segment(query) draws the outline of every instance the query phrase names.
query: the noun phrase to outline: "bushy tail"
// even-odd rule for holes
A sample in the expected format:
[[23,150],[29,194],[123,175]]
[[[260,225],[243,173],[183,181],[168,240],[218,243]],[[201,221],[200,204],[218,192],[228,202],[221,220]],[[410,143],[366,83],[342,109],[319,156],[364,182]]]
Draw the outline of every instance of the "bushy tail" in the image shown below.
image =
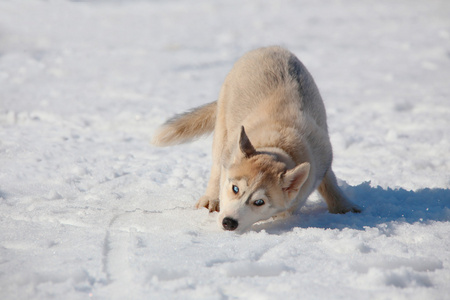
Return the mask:
[[157,146],[168,146],[188,142],[203,135],[211,132],[214,130],[217,110],[217,101],[215,101],[205,105],[197,107],[185,113],[174,116],[159,128],[156,134],[153,138],[152,143]]

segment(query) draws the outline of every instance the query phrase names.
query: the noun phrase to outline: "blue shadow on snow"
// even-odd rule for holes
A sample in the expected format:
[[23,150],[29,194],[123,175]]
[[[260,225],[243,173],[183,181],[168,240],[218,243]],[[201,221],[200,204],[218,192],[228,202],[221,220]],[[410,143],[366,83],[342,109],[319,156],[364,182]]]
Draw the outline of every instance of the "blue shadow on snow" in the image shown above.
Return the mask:
[[358,214],[350,213],[339,215],[328,213],[326,205],[324,201],[311,203],[308,201],[301,211],[286,219],[254,225],[254,230],[258,231],[265,230],[269,233],[277,233],[289,231],[297,227],[303,228],[307,228],[311,227],[337,229],[349,228],[362,230],[366,227],[375,227],[381,224],[393,222],[408,223],[412,224],[417,222],[421,222],[425,223],[433,221],[450,221],[450,189],[425,189],[414,191],[408,191],[404,189],[384,189],[380,187],[371,187],[369,182],[365,182],[356,186],[345,185],[341,187],[348,197],[356,204],[363,208],[363,212]]

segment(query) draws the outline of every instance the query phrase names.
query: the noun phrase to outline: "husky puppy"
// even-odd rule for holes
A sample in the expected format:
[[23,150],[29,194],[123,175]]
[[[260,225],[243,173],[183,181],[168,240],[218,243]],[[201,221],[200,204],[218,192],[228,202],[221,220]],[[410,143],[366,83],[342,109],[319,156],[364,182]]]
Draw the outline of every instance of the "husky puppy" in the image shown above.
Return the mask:
[[318,89],[311,75],[297,57],[283,48],[274,46],[250,51],[237,61],[226,78],[217,101],[196,108],[186,113],[174,116],[161,126],[153,140],[153,144],[159,146],[167,146],[190,141],[200,136],[214,131],[212,154],[213,161],[209,182],[205,193],[196,204],[197,208],[205,207],[211,211],[220,211],[218,218],[219,226],[226,230],[246,230],[254,223],[275,216],[293,212],[301,206],[316,188],[326,202],[331,213],[361,212],[359,208],[347,199],[338,186],[332,168],[332,149],[328,133],[325,108]]

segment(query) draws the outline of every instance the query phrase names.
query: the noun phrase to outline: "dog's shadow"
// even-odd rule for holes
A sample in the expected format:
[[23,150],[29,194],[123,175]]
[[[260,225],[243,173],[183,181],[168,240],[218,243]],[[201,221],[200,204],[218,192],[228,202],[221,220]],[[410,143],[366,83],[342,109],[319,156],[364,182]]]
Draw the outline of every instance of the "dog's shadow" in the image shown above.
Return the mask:
[[350,228],[359,230],[363,230],[367,227],[376,227],[381,224],[396,222],[408,223],[412,224],[418,222],[426,223],[434,221],[450,221],[450,189],[424,189],[416,191],[409,191],[402,189],[384,189],[380,187],[371,187],[369,181],[356,186],[344,185],[342,188],[352,201],[360,206],[364,210],[360,213],[350,213],[339,215],[328,213],[327,207],[323,200],[317,201],[309,200],[303,208],[297,213],[285,219],[277,220],[256,224],[252,227],[256,231],[265,230],[267,233],[276,234],[292,230],[295,228],[306,228],[310,227],[336,229]]

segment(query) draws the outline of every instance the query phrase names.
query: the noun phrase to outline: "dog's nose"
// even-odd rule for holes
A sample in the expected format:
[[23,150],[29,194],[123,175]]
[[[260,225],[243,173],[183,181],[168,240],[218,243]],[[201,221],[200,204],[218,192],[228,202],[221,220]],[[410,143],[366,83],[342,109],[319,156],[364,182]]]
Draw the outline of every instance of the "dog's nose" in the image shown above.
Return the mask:
[[222,224],[224,229],[227,230],[233,231],[234,230],[238,227],[238,221],[235,220],[231,218],[227,217],[225,219],[224,217]]

